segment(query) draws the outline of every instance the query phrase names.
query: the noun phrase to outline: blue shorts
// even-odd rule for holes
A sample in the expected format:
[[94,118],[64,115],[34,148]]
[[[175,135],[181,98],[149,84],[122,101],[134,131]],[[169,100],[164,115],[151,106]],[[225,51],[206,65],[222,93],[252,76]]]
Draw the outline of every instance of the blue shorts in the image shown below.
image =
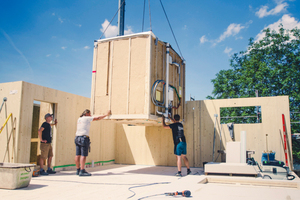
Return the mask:
[[178,156],[179,156],[183,155],[181,154],[186,155],[187,150],[186,149],[186,142],[182,142],[178,143],[176,146],[175,144],[174,150],[174,154]]
[[89,149],[90,145],[90,141],[89,137],[83,136],[76,136],[75,140],[76,150],[76,156],[80,156],[78,155],[84,156],[88,156]]

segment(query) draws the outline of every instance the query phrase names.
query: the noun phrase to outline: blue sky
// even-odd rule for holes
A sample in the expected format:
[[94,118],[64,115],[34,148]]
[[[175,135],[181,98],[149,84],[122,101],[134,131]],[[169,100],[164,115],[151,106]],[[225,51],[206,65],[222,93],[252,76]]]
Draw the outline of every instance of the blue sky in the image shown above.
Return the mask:
[[[83,96],[90,97],[93,55],[93,41],[100,38],[103,30],[114,15],[118,8],[118,0],[46,0],[0,0],[0,82],[24,81]],[[191,96],[201,101],[211,94],[213,87],[211,81],[220,70],[230,68],[229,62],[231,54],[246,50],[250,36],[257,40],[262,37],[261,31],[267,27],[275,30],[281,22],[287,30],[296,27],[300,28],[300,5],[299,0],[263,0],[259,1],[247,0],[232,0],[228,1],[222,0],[197,1],[193,0],[162,0],[183,56],[186,61],[186,100]],[[175,50],[179,52],[160,4],[160,0],[150,0],[152,32],[161,40],[170,43]],[[126,33],[137,33],[142,31],[143,8],[144,0],[126,0],[125,19]],[[117,35],[117,16],[106,32],[103,38]],[[149,9],[148,1],[146,1],[144,31],[150,31]]]

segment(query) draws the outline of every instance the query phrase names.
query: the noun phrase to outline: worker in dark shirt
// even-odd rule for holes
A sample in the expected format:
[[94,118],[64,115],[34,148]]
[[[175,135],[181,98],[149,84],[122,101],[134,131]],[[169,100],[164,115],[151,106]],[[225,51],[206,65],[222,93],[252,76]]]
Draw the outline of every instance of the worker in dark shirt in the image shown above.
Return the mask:
[[182,158],[187,168],[187,175],[191,173],[191,172],[188,160],[186,156],[186,140],[184,135],[184,131],[182,123],[179,122],[180,118],[181,117],[177,114],[175,115],[174,116],[174,121],[170,116],[170,119],[175,123],[168,125],[166,125],[164,115],[162,118],[162,123],[164,128],[167,129],[172,129],[173,138],[174,146],[174,153],[176,156],[177,160],[177,164],[178,172],[176,175],[177,176],[182,176],[181,171],[181,158]]
[[[51,131],[51,126],[58,124],[56,119],[54,123],[49,123],[51,122],[53,118],[51,114],[47,113],[44,118],[45,118],[46,121],[44,122],[38,131],[38,135],[41,143],[40,144],[41,153],[40,160],[40,175],[42,175],[55,174],[56,172],[51,169],[51,163],[53,155],[53,152],[51,144],[52,140]],[[48,168],[46,173],[43,168],[44,166],[44,162],[47,159]]]

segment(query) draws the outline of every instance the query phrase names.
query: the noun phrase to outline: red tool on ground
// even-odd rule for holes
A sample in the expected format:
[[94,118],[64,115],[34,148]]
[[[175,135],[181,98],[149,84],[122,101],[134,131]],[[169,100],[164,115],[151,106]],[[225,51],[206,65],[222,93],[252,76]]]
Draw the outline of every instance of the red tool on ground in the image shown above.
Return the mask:
[[288,166],[288,161],[287,148],[287,144],[286,133],[287,135],[286,131],[285,118],[283,113],[282,115],[283,129],[284,143],[284,148],[285,156],[286,166]]

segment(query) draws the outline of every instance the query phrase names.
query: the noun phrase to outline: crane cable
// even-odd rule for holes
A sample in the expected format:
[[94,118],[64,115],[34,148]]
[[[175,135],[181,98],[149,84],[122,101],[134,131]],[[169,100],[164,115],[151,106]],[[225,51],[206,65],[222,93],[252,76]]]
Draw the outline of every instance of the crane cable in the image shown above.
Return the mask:
[[172,27],[170,23],[167,15],[161,0],[160,1],[161,5],[167,20],[172,33],[175,41],[180,53],[182,59],[184,60],[182,53],[180,49],[177,41],[174,33]]
[[99,39],[103,38],[102,37],[105,33],[108,28],[115,17],[119,11],[121,7],[122,7],[125,2],[125,0],[123,0],[122,4],[121,5],[118,9],[117,11],[111,20],[102,34]]

